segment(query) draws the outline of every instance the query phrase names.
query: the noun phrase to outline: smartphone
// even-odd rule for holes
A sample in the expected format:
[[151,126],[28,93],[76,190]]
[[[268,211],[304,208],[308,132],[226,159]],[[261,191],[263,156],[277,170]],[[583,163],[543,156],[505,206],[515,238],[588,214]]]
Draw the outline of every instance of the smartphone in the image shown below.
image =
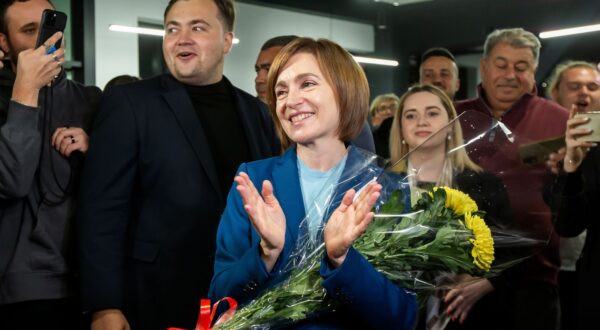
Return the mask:
[[542,140],[524,144],[520,145],[518,148],[519,155],[521,160],[524,165],[536,165],[544,163],[546,161],[549,154],[557,152],[559,149],[565,146],[565,136],[559,136],[550,139]]
[[[46,9],[42,14],[41,21],[36,44],[36,49],[40,46],[49,38],[57,32],[64,32],[65,26],[66,28],[67,15],[63,12]],[[58,49],[61,47],[62,39],[61,37],[54,45],[54,49]]]
[[583,124],[577,126],[577,128],[581,128],[590,129],[592,133],[582,136],[578,136],[577,140],[592,142],[600,142],[600,111],[591,111],[589,112],[580,112],[575,114],[574,117],[577,118],[581,117],[585,117],[589,118],[589,121]]

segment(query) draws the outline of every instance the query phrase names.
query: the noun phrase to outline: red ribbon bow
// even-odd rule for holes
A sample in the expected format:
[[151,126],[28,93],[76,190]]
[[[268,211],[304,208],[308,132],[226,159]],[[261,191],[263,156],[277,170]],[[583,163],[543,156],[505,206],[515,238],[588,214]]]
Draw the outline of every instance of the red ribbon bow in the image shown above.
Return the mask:
[[[215,327],[229,320],[234,314],[237,308],[237,303],[235,299],[229,297],[225,297],[217,301],[212,307],[212,311],[210,304],[210,299],[201,299],[200,304],[199,318],[198,319],[195,330],[212,330],[211,325],[218,307],[219,303],[226,301],[229,305],[229,309],[221,315],[221,316],[215,324]],[[166,330],[186,330],[184,329],[171,327]]]

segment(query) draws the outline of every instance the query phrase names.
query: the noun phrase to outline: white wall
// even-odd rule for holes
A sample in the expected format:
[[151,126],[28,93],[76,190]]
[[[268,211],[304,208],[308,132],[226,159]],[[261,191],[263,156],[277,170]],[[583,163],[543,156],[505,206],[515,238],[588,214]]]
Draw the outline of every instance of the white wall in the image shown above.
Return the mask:
[[[279,35],[293,34],[318,38],[332,39],[349,50],[364,53],[374,52],[374,29],[372,25],[283,10],[236,2],[237,13],[235,33],[241,42],[233,47],[232,51],[226,56],[225,67],[225,75],[237,86],[254,95],[254,64],[261,45],[269,38]],[[104,0],[95,2],[96,82],[96,86],[102,86],[113,77],[121,74],[138,75],[138,48],[137,35],[118,32],[108,31],[108,25],[113,24],[136,26],[139,20],[161,23],[166,1],[160,0],[127,0],[127,6],[123,6],[123,0]]]
[[137,26],[139,18],[162,22],[162,15],[167,1],[153,0],[102,0],[95,2],[95,44],[96,86],[104,86],[108,80],[118,75],[126,74],[138,76],[138,42],[137,35],[125,33],[109,31],[107,26],[114,24]]

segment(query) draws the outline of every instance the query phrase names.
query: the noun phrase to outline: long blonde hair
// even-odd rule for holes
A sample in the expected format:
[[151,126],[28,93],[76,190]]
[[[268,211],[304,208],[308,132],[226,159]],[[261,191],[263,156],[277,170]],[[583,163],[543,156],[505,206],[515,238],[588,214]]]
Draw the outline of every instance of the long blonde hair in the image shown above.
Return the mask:
[[[449,97],[440,89],[431,85],[426,85],[416,84],[409,88],[409,90],[400,97],[400,105],[397,112],[394,116],[393,122],[390,133],[390,159],[393,165],[397,163],[409,153],[409,146],[403,142],[403,135],[401,122],[402,118],[402,113],[405,106],[406,99],[410,96],[422,92],[427,92],[437,96],[440,100],[448,115],[449,122],[457,118],[456,111]],[[456,148],[464,144],[464,140],[461,127],[459,121],[454,121],[450,135],[450,139],[446,143],[446,152],[452,150],[448,160],[450,160],[449,166],[454,171],[461,172],[465,169],[469,169],[478,172],[482,171],[481,167],[474,163],[469,157],[463,148]]]

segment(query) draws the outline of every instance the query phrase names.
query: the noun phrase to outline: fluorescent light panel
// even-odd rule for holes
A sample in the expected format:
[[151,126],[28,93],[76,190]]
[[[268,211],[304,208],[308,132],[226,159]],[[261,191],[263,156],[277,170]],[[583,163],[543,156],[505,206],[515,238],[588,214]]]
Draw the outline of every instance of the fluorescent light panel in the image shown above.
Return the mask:
[[[164,30],[158,29],[138,27],[119,25],[115,24],[111,24],[108,29],[112,31],[121,32],[139,34],[157,36],[164,36]],[[394,67],[399,65],[398,61],[373,58],[366,57],[354,56],[355,60],[360,63],[381,65],[390,66]],[[234,38],[233,41],[234,44],[238,44],[240,42],[238,38]]]
[[594,32],[600,31],[600,24],[593,25],[583,26],[577,27],[564,29],[548,31],[540,33],[539,36],[542,40],[543,39],[566,36],[585,33]]
[[[111,24],[108,29],[112,31],[121,32],[139,34],[155,36],[164,36],[164,30],[160,29],[147,28],[139,27],[126,26],[122,25]],[[233,38],[233,44],[237,44],[241,41],[237,38]]]
[[361,63],[370,64],[374,64],[394,67],[399,65],[399,62],[394,60],[390,60],[374,58],[357,56],[353,56],[356,62]]

